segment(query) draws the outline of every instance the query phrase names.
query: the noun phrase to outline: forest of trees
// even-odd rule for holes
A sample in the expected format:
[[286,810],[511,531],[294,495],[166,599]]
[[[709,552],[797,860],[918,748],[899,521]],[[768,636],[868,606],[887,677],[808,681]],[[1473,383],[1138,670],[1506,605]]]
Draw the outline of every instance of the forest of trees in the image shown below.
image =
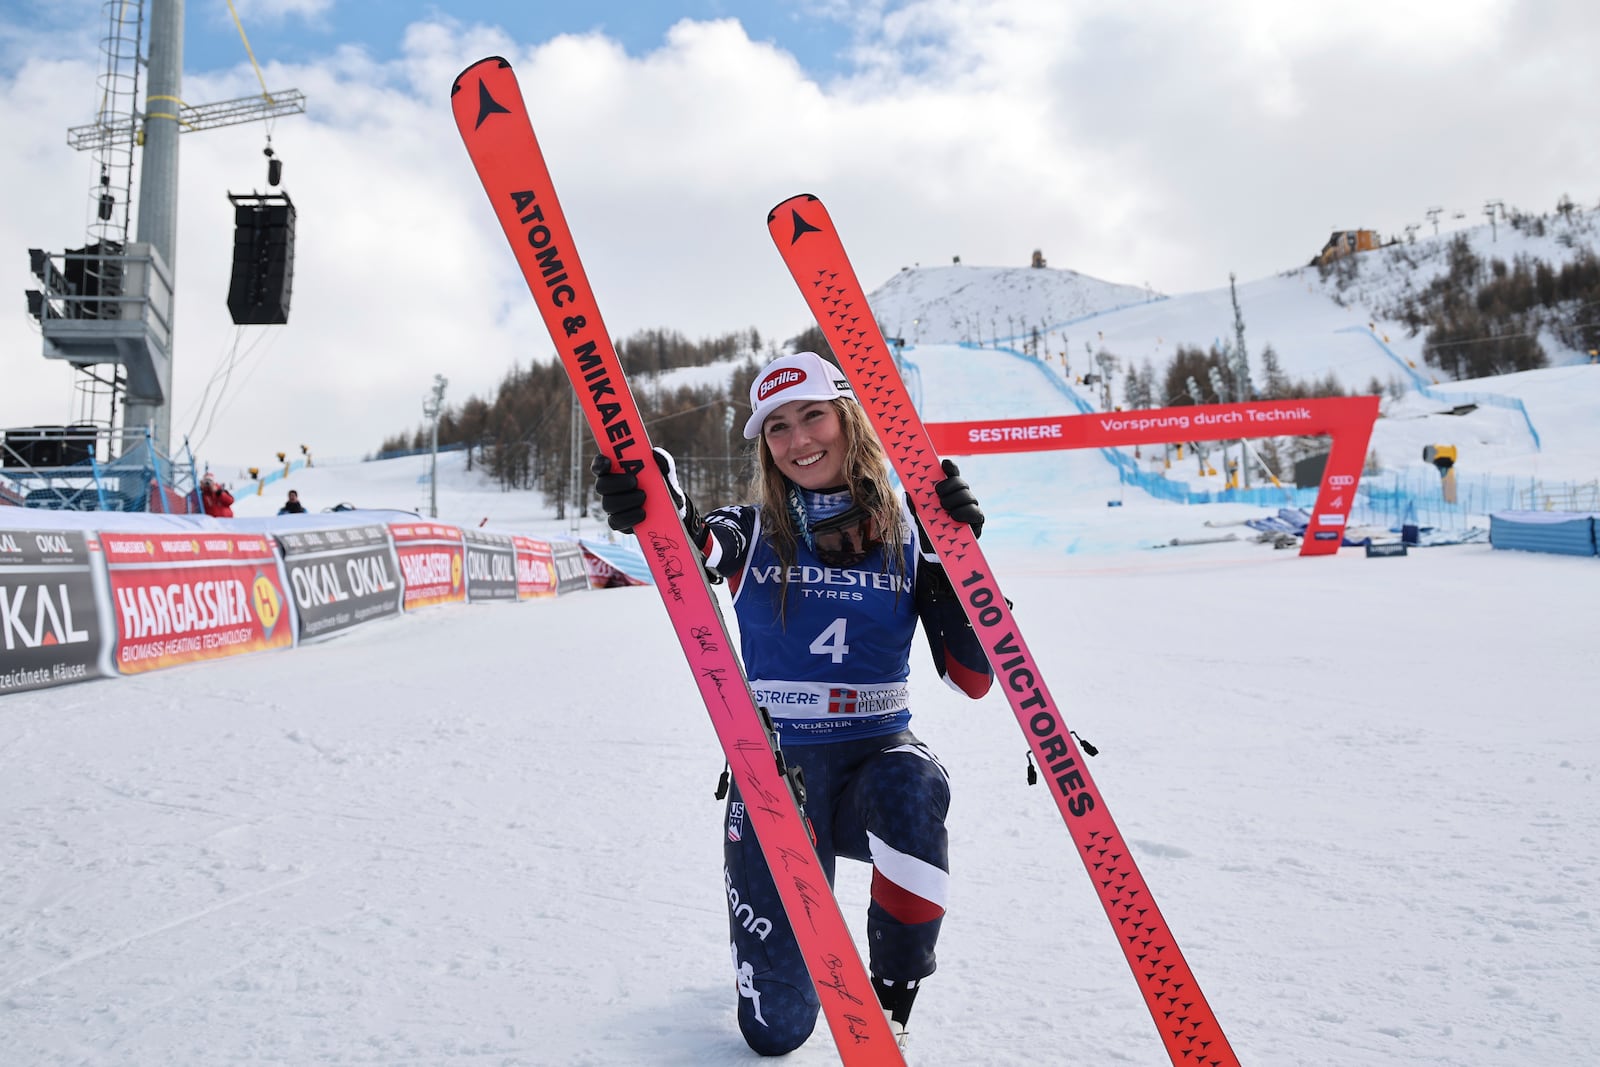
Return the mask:
[[[1457,379],[1491,376],[1544,367],[1549,361],[1537,335],[1545,329],[1564,345],[1584,352],[1600,347],[1600,260],[1589,249],[1560,267],[1522,256],[1511,262],[1479,257],[1464,234],[1450,242],[1447,271],[1421,291],[1408,297],[1386,313],[1406,323],[1413,335],[1424,333],[1426,362]],[[1532,219],[1525,224],[1542,226],[1542,220]]]
[[[749,412],[747,388],[760,363],[776,353],[762,351],[763,340],[754,328],[696,342],[670,330],[647,330],[615,343],[653,442],[674,454],[684,487],[704,509],[741,499],[749,474],[749,449],[741,431]],[[438,426],[439,446],[467,446],[469,466],[480,467],[505,490],[538,490],[561,518],[574,501],[583,513],[591,500],[589,465],[597,451],[586,425],[579,427],[578,487],[572,484],[574,415],[573,392],[562,364],[555,361],[510,369],[490,399],[473,396],[441,413]],[[663,371],[726,364],[728,373],[709,384],[663,388],[655,381]],[[384,439],[379,454],[427,448],[430,440],[429,425]],[[788,343],[829,352],[815,327]]]

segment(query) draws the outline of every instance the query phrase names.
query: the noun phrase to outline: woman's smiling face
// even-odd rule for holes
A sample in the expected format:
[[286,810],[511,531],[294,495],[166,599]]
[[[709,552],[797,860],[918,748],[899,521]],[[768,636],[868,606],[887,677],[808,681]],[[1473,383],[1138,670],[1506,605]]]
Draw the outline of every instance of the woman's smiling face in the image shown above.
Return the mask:
[[762,434],[777,467],[789,480],[802,488],[815,491],[844,485],[845,443],[842,424],[832,403],[824,400],[796,400],[777,407],[762,425]]

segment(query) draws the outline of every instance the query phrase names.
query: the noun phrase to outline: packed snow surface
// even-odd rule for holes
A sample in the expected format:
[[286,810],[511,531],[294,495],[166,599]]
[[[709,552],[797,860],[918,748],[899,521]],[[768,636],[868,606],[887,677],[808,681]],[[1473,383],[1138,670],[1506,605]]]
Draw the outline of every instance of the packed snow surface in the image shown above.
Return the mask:
[[[714,1065],[754,1063],[735,1027],[715,738],[654,589],[634,587],[517,604],[437,607],[294,650],[0,698],[0,1064],[14,1065]],[[1173,548],[1171,540],[1226,536],[1261,508],[1165,505],[1119,485],[1113,468],[1092,452],[963,459],[989,520],[982,544],[1069,725],[1101,749],[1089,767],[1219,1021],[1246,1065],[1538,1067],[1600,1063],[1600,718],[1593,713],[1600,561],[1458,545],[1369,560],[1358,549],[1310,560],[1247,539]],[[919,645],[913,659],[914,728],[951,770],[951,901],[938,961],[913,1014],[911,1062],[919,1066],[1167,1063],[1133,977],[1046,787],[1025,785],[1027,744],[999,691],[974,704],[940,685]],[[1442,426],[1475,428],[1475,461],[1589,470],[1599,368],[1567,365],[1478,386],[1521,395],[1545,442],[1538,454],[1503,411],[1483,409]],[[925,337],[909,349],[930,420],[1068,412],[1064,369]],[[237,504],[241,517],[270,515],[292,486],[314,512],[339,502],[416,510],[432,503],[426,456],[379,463],[318,465]],[[567,532],[534,494],[501,492],[454,454],[440,458],[440,518],[539,535]],[[1395,360],[1332,311],[1294,327],[1328,340],[1320,368],[1347,354],[1363,378]],[[1105,336],[1163,338],[1176,298],[1106,312]],[[862,931],[869,871],[845,862],[837,886],[846,916]],[[815,1067],[839,1060],[825,1027],[785,1062]],[[1379,427],[1408,450],[1434,433]],[[1225,290],[1213,302],[1220,336],[1232,321]],[[1252,344],[1277,332],[1262,313]],[[1307,288],[1305,277],[1259,283]]]

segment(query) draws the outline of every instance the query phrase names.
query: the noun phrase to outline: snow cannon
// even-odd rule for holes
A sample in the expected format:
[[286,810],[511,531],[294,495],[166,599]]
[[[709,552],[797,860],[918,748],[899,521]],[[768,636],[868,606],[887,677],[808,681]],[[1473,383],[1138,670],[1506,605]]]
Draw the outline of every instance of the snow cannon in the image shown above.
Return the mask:
[[1456,478],[1453,470],[1457,459],[1457,450],[1455,445],[1426,445],[1423,450],[1423,459],[1436,467],[1441,475],[1444,500],[1449,503],[1456,503]]

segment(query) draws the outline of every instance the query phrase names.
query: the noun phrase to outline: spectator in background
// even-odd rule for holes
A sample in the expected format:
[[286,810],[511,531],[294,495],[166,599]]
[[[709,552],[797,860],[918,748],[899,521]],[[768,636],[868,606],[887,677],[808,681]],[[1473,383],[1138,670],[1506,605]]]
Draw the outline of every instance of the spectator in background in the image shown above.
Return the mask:
[[220,485],[211,473],[207,472],[202,478],[200,483],[202,507],[205,514],[212,517],[233,517],[232,505],[235,499],[227,488]]
[[285,504],[279,509],[278,514],[295,514],[304,513],[306,510],[300,501],[296,490],[289,490]]

